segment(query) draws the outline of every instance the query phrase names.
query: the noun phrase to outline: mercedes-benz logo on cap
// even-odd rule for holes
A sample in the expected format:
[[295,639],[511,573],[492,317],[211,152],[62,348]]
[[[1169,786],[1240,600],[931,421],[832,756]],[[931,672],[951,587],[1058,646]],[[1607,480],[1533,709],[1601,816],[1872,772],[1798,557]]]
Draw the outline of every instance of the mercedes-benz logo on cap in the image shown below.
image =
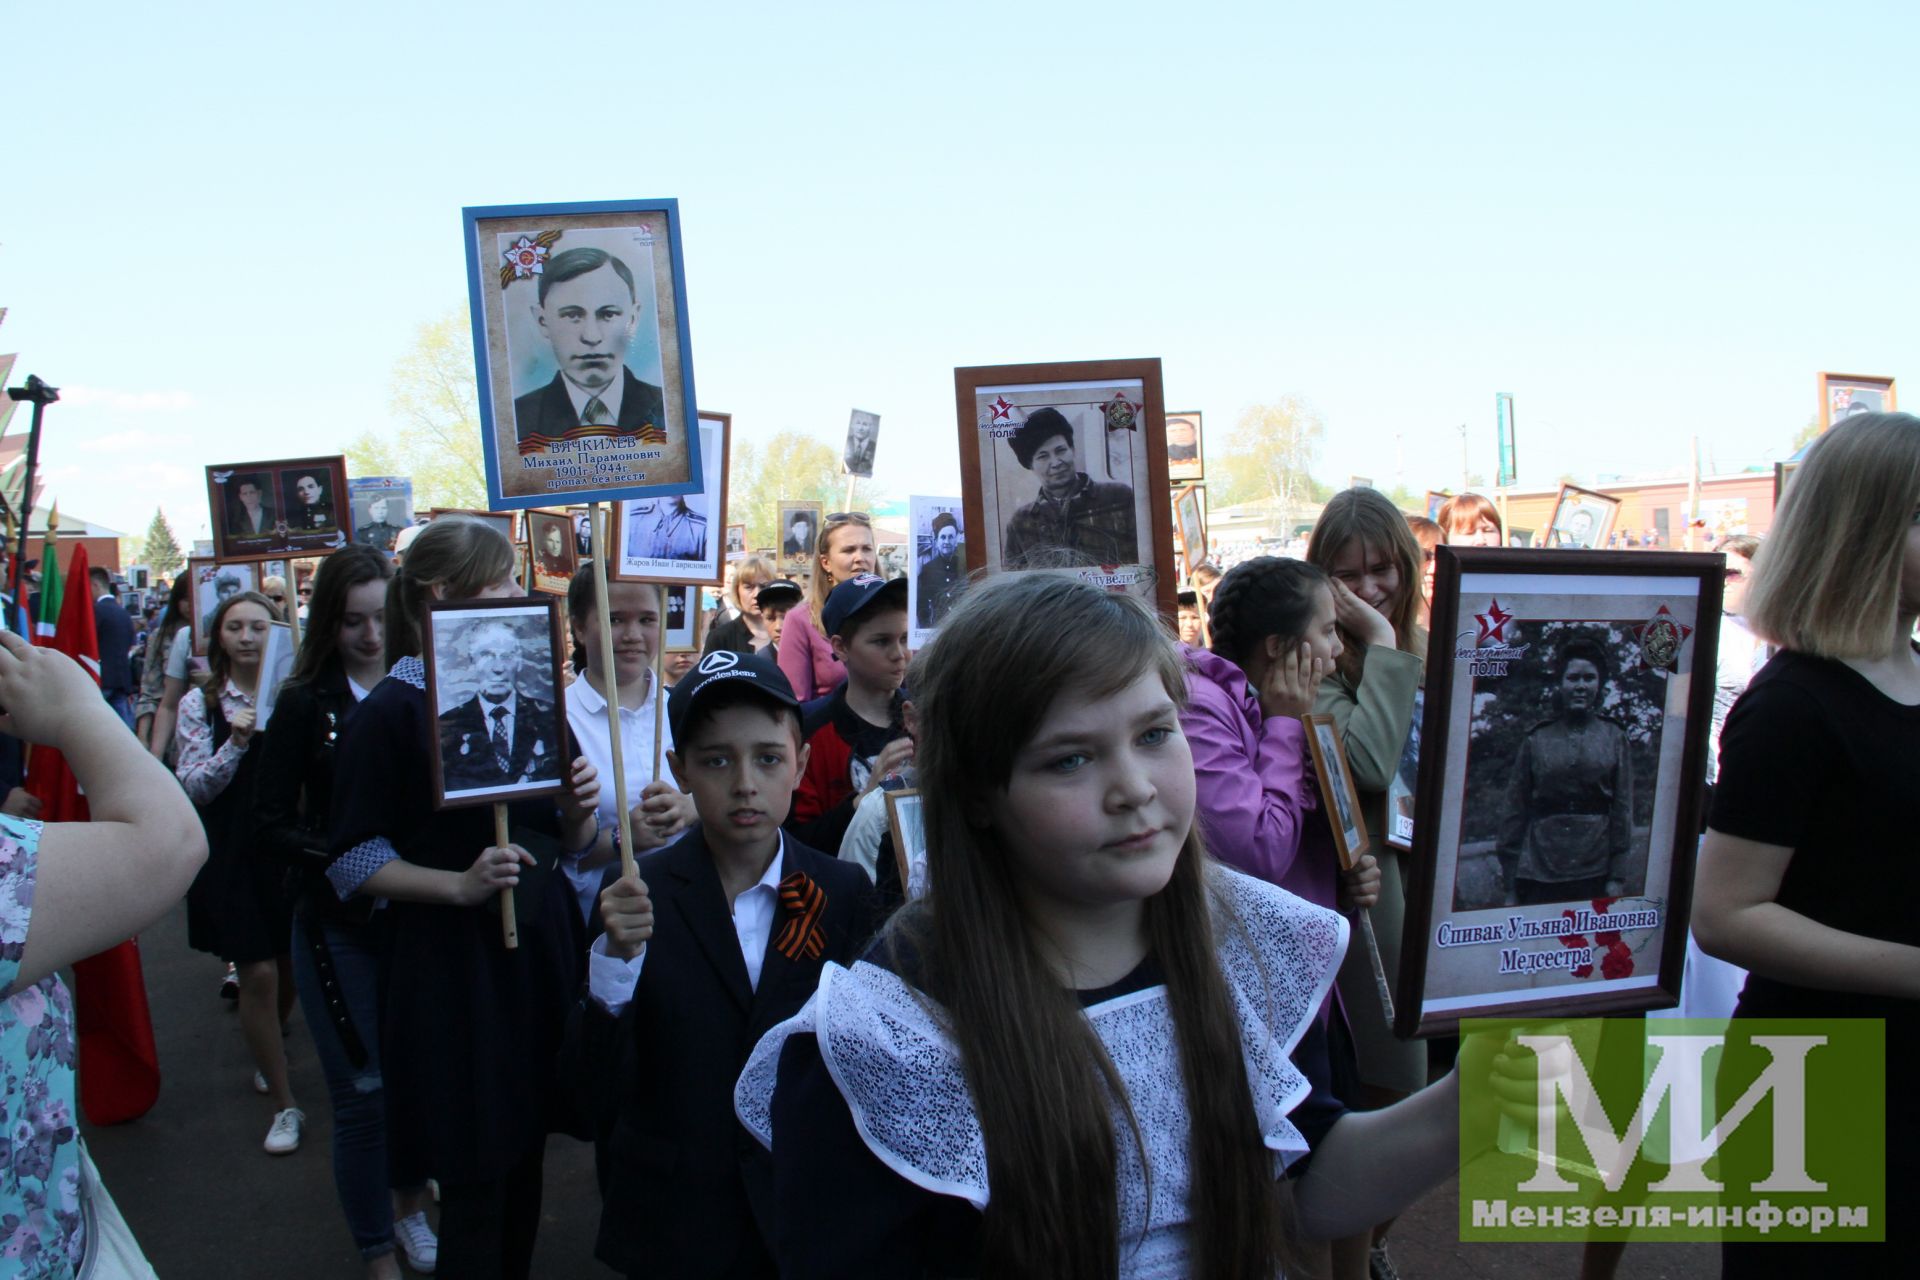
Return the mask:
[[698,673],[702,675],[713,674],[730,669],[736,666],[739,660],[739,655],[729,650],[716,650],[703,658],[698,665]]

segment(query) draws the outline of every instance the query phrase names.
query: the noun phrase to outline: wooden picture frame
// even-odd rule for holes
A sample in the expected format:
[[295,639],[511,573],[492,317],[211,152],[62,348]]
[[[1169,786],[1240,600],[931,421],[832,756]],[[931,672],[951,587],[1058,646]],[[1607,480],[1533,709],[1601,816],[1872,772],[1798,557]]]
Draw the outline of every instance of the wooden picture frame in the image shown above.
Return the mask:
[[533,509],[526,512],[528,535],[526,551],[529,577],[525,584],[530,591],[564,597],[575,574],[581,565],[572,515],[566,511]]
[[[824,513],[824,504],[817,501],[783,499],[778,502],[774,535],[780,541],[775,564],[781,576],[794,578],[811,574],[815,565]],[[795,522],[802,515],[808,522],[804,536],[796,531]]]
[[1773,470],[1774,477],[1773,496],[1774,509],[1776,515],[1788,483],[1801,464],[1799,459],[1775,462]]
[[1205,501],[1205,490],[1203,486],[1189,484],[1178,489],[1173,493],[1174,529],[1182,567],[1176,575],[1176,581],[1184,580],[1190,572],[1192,566],[1208,558]]
[[350,487],[342,454],[214,465],[205,467],[214,560],[224,564],[326,554],[348,544]]
[[1314,765],[1324,812],[1333,835],[1336,854],[1343,870],[1351,870],[1357,859],[1371,848],[1360,796],[1351,771],[1338,723],[1331,714],[1311,713],[1301,718]]
[[448,515],[470,516],[485,521],[501,532],[510,542],[519,543],[523,541],[523,531],[519,511],[492,511],[469,509],[434,507],[428,511],[429,521]]
[[1822,372],[1817,375],[1819,396],[1819,428],[1823,432],[1851,412],[1897,412],[1896,379],[1889,377]]
[[558,506],[576,502],[699,493],[702,483],[684,265],[678,205],[672,198],[467,207],[462,214],[487,498],[494,511]]
[[1560,487],[1543,545],[1548,549],[1576,549],[1597,550],[1603,548],[1615,522],[1622,500],[1611,495],[1563,483]]
[[[1169,483],[1176,486],[1200,483],[1205,479],[1203,423],[1202,411],[1167,411],[1166,416],[1167,460]],[[1184,439],[1190,432],[1192,441]]]
[[414,506],[411,477],[377,476],[373,477],[352,477],[347,481],[352,523],[351,541],[391,553],[400,531],[413,524]]
[[725,534],[725,556],[729,562],[747,558],[747,525],[743,524],[727,524]]
[[[260,590],[262,571],[260,561],[221,562],[210,558],[192,557],[187,560],[186,569],[192,583],[190,601],[191,636],[194,655],[204,657],[208,653],[212,615],[222,601],[231,595]],[[228,590],[222,580],[230,580],[233,585]]]
[[1396,1030],[1402,1037],[1448,1034],[1469,1017],[1576,1017],[1668,1007],[1677,1000],[1684,958],[1713,696],[1724,559],[1715,554],[1551,551],[1441,546],[1437,551],[1434,617],[1426,669],[1414,838],[1398,988]]
[[[556,795],[567,789],[569,765],[563,664],[566,659],[559,600],[549,596],[431,602],[426,615],[423,642],[428,707],[436,719],[436,731],[429,735],[434,809],[518,801]],[[488,727],[495,685],[504,670],[508,686],[509,749],[503,770]],[[490,658],[504,653],[511,661]]]
[[[1160,360],[1152,358],[962,367],[954,371],[968,570],[977,574],[1068,568],[1087,582],[1146,598],[1165,618],[1175,616],[1174,524],[1164,495],[1169,489]],[[1069,532],[1067,544],[1047,539],[1047,522],[1034,516],[1050,501],[1034,467],[1044,473],[1051,464],[1073,486],[1085,475],[1081,507],[1090,516]]]
[[701,492],[616,501],[608,531],[608,578],[615,581],[677,583],[716,586],[723,584],[726,560],[721,533],[727,509],[731,422],[731,414],[702,412],[697,418],[704,482]]
[[903,899],[910,900],[924,894],[927,887],[926,844],[922,796],[915,788],[885,792],[889,831],[891,835]]

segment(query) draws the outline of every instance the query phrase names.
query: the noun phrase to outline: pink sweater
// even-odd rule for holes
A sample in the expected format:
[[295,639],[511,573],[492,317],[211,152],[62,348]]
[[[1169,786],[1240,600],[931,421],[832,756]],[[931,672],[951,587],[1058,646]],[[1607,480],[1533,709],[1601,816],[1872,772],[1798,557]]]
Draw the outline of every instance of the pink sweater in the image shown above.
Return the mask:
[[777,651],[777,664],[792,685],[796,696],[804,703],[832,692],[846,677],[845,666],[833,652],[829,641],[822,636],[814,625],[809,610],[803,605],[793,609],[785,616]]

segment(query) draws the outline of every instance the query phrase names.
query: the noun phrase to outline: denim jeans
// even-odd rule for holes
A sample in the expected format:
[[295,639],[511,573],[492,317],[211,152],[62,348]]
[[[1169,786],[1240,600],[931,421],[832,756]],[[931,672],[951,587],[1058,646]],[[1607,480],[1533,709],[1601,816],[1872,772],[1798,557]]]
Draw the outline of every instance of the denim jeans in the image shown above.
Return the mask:
[[[292,955],[296,988],[327,1083],[333,1114],[333,1169],[337,1193],[350,1230],[364,1260],[390,1253],[395,1249],[390,1174],[378,1037],[380,970],[384,962],[384,932],[378,925],[362,926],[310,921],[303,909],[295,912]],[[311,944],[311,931],[320,929],[329,953],[334,977],[366,1054],[366,1063],[356,1068],[329,1013],[326,993]]]
[[130,730],[135,724],[132,692],[123,690],[105,693],[104,698],[126,724]]

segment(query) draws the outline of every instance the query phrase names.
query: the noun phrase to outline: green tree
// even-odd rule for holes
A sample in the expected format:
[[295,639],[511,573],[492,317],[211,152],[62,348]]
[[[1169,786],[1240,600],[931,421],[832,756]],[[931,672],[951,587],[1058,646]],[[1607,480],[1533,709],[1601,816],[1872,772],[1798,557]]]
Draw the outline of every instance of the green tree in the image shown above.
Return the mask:
[[1265,501],[1275,504],[1284,518],[1312,498],[1315,486],[1309,471],[1326,428],[1322,419],[1301,396],[1287,395],[1272,403],[1252,405],[1243,412],[1228,436],[1227,447],[1209,474],[1210,505],[1227,506],[1253,501]]
[[418,326],[411,346],[395,365],[390,378],[390,409],[403,425],[398,431],[369,429],[344,447],[350,475],[394,475],[411,477],[416,510],[434,507],[484,508],[487,504],[476,381],[467,313],[460,309]]
[[171,579],[184,565],[184,557],[173,532],[162,510],[157,509],[143,540],[143,547],[133,554],[144,555],[146,563],[154,575]]
[[846,493],[839,452],[815,437],[795,430],[781,431],[762,444],[736,443],[731,450],[727,522],[747,525],[747,548],[776,546],[777,505],[782,500],[822,502],[828,510],[838,509]]
[[1791,452],[1797,453],[1811,443],[1821,432],[1819,417],[1815,415],[1810,417],[1806,424],[1793,438]]

